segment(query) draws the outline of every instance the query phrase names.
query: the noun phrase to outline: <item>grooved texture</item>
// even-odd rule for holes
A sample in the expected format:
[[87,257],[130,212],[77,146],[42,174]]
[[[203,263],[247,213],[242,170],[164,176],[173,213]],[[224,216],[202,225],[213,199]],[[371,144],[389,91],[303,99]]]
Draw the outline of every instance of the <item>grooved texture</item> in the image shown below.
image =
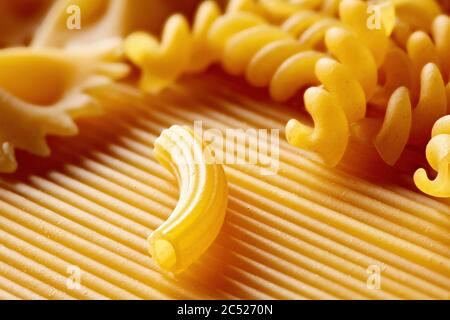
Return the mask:
[[[14,175],[2,175],[0,181],[0,299],[195,299],[199,298],[308,299],[450,299],[450,201],[429,198],[412,189],[409,172],[421,161],[420,152],[407,151],[397,168],[391,169],[373,158],[373,151],[354,145],[338,168],[330,169],[315,161],[312,156],[288,145],[283,132],[285,121],[295,114],[295,110],[272,105],[252,97],[254,91],[245,96],[236,88],[231,96],[228,83],[211,75],[185,83],[176,90],[157,99],[141,100],[133,89],[125,86],[97,94],[107,110],[104,117],[80,121],[80,136],[67,139],[51,139],[52,153],[51,158],[40,158],[18,153],[19,171]],[[197,263],[176,279],[162,273],[148,254],[146,239],[169,215],[176,204],[178,195],[176,180],[156,162],[153,156],[153,143],[162,130],[174,124],[191,125],[198,120],[203,120],[203,129],[250,128],[280,128],[280,167],[277,175],[261,175],[260,168],[250,165],[227,164],[225,168],[230,190],[229,207],[223,229],[213,246]],[[381,289],[372,291],[367,285],[367,267],[377,264],[381,269]],[[71,289],[67,282],[71,265],[82,270],[80,289]]]

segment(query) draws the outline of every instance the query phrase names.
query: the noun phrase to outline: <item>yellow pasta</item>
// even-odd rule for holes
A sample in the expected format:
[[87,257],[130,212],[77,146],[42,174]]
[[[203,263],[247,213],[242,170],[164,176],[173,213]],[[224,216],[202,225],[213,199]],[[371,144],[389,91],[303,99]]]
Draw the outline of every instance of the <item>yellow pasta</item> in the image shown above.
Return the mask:
[[16,147],[37,155],[45,156],[50,153],[45,138],[49,133],[63,136],[77,134],[77,128],[72,119],[82,116],[90,116],[98,114],[100,110],[95,101],[86,94],[85,90],[91,90],[109,83],[113,79],[117,79],[127,74],[129,66],[109,61],[115,54],[117,43],[113,42],[105,48],[104,44],[98,48],[87,48],[69,52],[55,49],[40,49],[32,50],[25,48],[13,48],[0,51],[0,104],[1,111],[0,126],[0,172],[14,172],[17,167],[14,151]]
[[[143,80],[153,93],[167,87],[181,75],[188,72],[201,72],[214,62],[221,62],[224,70],[233,75],[244,75],[250,84],[260,87],[267,86],[273,99],[277,101],[286,101],[307,85],[322,85],[322,87],[306,89],[304,97],[305,108],[314,120],[314,128],[309,127],[294,119],[286,125],[286,137],[291,144],[315,152],[329,165],[335,166],[345,154],[350,134],[363,135],[365,141],[374,145],[383,160],[392,166],[396,163],[408,143],[422,145],[428,140],[433,122],[447,113],[447,97],[450,85],[446,88],[444,82],[448,77],[448,61],[450,25],[448,16],[440,15],[440,9],[434,1],[415,2],[393,1],[381,1],[375,4],[381,8],[379,26],[375,28],[369,26],[370,18],[368,14],[372,8],[359,0],[344,0],[339,3],[339,18],[327,14],[327,10],[321,11],[310,10],[320,7],[337,5],[318,1],[293,3],[274,1],[231,1],[226,13],[222,16],[217,6],[207,1],[201,5],[194,20],[194,25],[192,33],[186,20],[180,16],[173,17],[167,22],[160,48],[156,40],[147,35],[139,34],[129,38],[128,55],[140,65],[145,55],[152,63],[143,68]],[[407,53],[393,45],[389,38],[394,26],[396,9],[401,21],[432,31],[433,40],[421,30],[408,34]],[[385,112],[384,118],[366,118],[367,104],[373,104]],[[384,71],[385,83],[379,83],[378,74],[379,67]],[[416,22],[408,21],[406,16],[408,12],[418,17]],[[282,24],[276,27],[265,20],[274,18]],[[154,78],[163,73],[163,81]],[[179,38],[191,39],[183,42]]]
[[13,1],[5,0],[0,0],[0,48],[12,46],[18,46],[27,45],[30,41],[34,29],[42,18],[52,1],[50,0],[17,0]]
[[[366,138],[367,141],[373,141],[379,154],[384,161],[390,165],[394,165],[401,155],[407,143],[419,145],[429,138],[429,133],[436,119],[446,114],[447,110],[447,101],[445,87],[441,74],[437,66],[433,63],[429,63],[422,68],[420,79],[420,91],[417,104],[414,108],[412,108],[409,90],[405,87],[401,87],[392,94],[387,105],[386,112],[384,119],[370,119],[359,124],[358,130],[369,132],[369,137],[372,133],[377,135],[372,138]],[[361,129],[361,126],[377,127],[381,129],[376,133],[368,128]],[[388,139],[391,143],[386,143]]]
[[[168,14],[174,10],[187,10],[199,1],[197,0],[170,1],[148,0],[144,1],[138,0],[59,0],[55,1],[42,22],[36,30],[31,43],[32,47],[62,47],[88,45],[98,41],[103,41],[109,38],[121,38],[126,36],[137,29],[149,31],[154,31],[158,29],[160,24],[164,22]],[[153,18],[147,18],[150,12]]]
[[[375,145],[381,157],[390,165],[394,165],[400,156],[407,143],[422,145],[430,139],[431,129],[436,120],[448,113],[448,90],[445,86],[444,79],[448,79],[448,65],[450,49],[450,17],[443,15],[435,17],[432,26],[433,40],[425,33],[421,31],[414,32],[409,38],[407,44],[408,54],[399,49],[393,49],[386,60],[387,78],[383,93],[379,90],[378,94],[385,95],[398,86],[407,86],[418,103],[411,111],[410,95],[402,90],[403,99],[399,99],[393,94],[389,101],[382,128],[375,139]],[[376,126],[377,121],[381,124],[381,120],[366,121],[363,125]],[[396,142],[390,143],[385,143],[388,136]],[[420,82],[416,84],[416,77]]]
[[[315,151],[330,165],[337,165],[346,150],[349,133],[349,126],[365,117],[366,109],[366,103],[374,93],[377,81],[377,63],[383,61],[387,48],[387,38],[383,30],[368,30],[366,26],[366,6],[360,1],[342,1],[340,8],[340,13],[344,26],[333,27],[325,32],[325,43],[330,53],[340,62],[330,59],[320,59],[315,66],[315,74],[326,90],[318,89],[315,94],[311,95],[309,89],[305,92],[305,105],[308,111],[313,109],[307,104],[315,104],[314,98],[318,100],[316,104],[337,105],[328,111],[334,116],[326,128],[327,136],[323,138],[317,146],[313,148],[309,144],[303,144],[302,141],[309,141],[308,137],[305,133],[304,125],[295,120],[290,122],[286,129],[287,140],[298,146]],[[363,40],[358,40],[357,34],[363,39],[370,39],[370,45],[366,46]],[[316,125],[320,119],[310,112]],[[341,121],[343,113],[347,122]],[[315,132],[310,131],[310,135],[314,136]],[[333,122],[335,116],[338,120]]]
[[[450,298],[449,202],[450,194],[450,20],[448,8],[436,0],[170,0],[0,0],[0,225],[0,299],[442,299]],[[220,64],[224,72],[259,88],[266,88],[270,98],[215,70],[206,70],[213,64]],[[47,136],[74,136],[81,131],[75,139],[53,139],[51,157]],[[380,287],[373,291],[370,270],[381,279]],[[202,128],[200,135],[189,127],[200,119]],[[99,116],[105,108],[101,118],[83,120],[78,129],[76,118]],[[21,158],[20,151],[49,158]],[[216,163],[217,151],[226,157],[224,165]],[[277,134],[285,127],[286,139],[279,140]],[[132,63],[139,69],[127,78]],[[299,115],[290,105],[305,107]],[[422,165],[424,148],[429,165]],[[276,171],[265,170],[268,161]]]
[[151,234],[148,240],[150,245],[150,253],[161,267],[168,272],[178,273],[184,270],[199,258],[207,249],[218,235],[224,220],[227,203],[227,185],[224,172],[220,164],[215,164],[210,150],[202,144],[201,140],[188,128],[173,125],[170,129],[164,130],[156,141],[154,151],[156,157],[163,166],[177,176],[180,186],[179,202],[167,221]]
[[426,171],[422,169],[417,170],[414,176],[415,183],[420,190],[430,195],[437,197],[450,197],[450,115],[447,115],[436,122],[433,128],[432,137],[426,148],[426,156],[430,165],[438,173],[435,179],[431,181],[428,179]]
[[[167,86],[182,74],[188,71],[191,61],[200,60],[203,68],[195,68],[197,72],[216,60],[220,61],[227,72],[234,75],[246,74],[249,82],[260,86],[270,84],[270,93],[275,100],[282,101],[286,100],[295,94],[297,90],[309,84],[322,83],[331,91],[328,101],[332,99],[338,106],[332,110],[340,113],[337,118],[344,114],[350,124],[365,116],[366,97],[371,98],[377,81],[377,66],[383,59],[388,44],[386,34],[383,30],[368,30],[366,26],[367,14],[367,7],[363,2],[346,0],[341,3],[341,21],[324,19],[311,13],[311,26],[302,35],[309,35],[298,43],[292,33],[298,33],[301,28],[297,24],[305,22],[296,16],[285,22],[285,27],[280,29],[267,23],[254,13],[230,10],[225,15],[218,17],[219,11],[213,4],[206,2],[200,7],[194,20],[193,39],[200,39],[191,47],[189,27],[186,20],[180,16],[172,16],[166,24],[161,44],[146,34],[134,34],[127,39],[126,52],[136,64],[143,66],[141,85],[151,92],[157,92]],[[289,140],[299,146],[313,150],[319,154],[329,165],[336,165],[346,148],[349,131],[349,123],[328,121],[329,127],[322,126],[320,138],[307,136],[313,133],[310,128],[301,128],[299,121],[291,121],[286,134]],[[325,55],[316,51],[305,52],[306,49],[314,49],[326,33],[326,44],[330,54],[336,57],[342,64],[325,60],[315,68],[316,62]],[[304,99],[313,104],[322,91],[318,91]],[[191,49],[201,47],[196,52],[203,52],[204,61],[191,54]],[[328,141],[327,128],[334,134],[334,139]],[[318,115],[312,115],[314,120],[321,121],[322,117]],[[331,144],[335,147],[330,153],[326,151]],[[307,111],[314,112],[318,109],[307,107]],[[204,35],[206,29],[210,29],[207,39]],[[329,29],[339,24],[340,29]],[[328,67],[332,67],[332,73],[328,72]],[[348,79],[344,83],[338,79]],[[180,41],[181,37],[189,41]],[[318,145],[313,147],[311,141]]]
[[409,24],[415,27],[423,29],[428,32],[434,18],[442,12],[437,1],[433,0],[390,0],[394,5],[396,10],[396,14],[400,20],[404,20]]
[[440,7],[440,1],[436,0],[389,0],[394,4],[396,11],[396,15],[397,17],[395,27],[393,31],[393,40],[404,49],[406,47],[408,39],[410,38],[411,34],[419,29],[429,34],[432,29],[432,22],[437,16],[443,13]]

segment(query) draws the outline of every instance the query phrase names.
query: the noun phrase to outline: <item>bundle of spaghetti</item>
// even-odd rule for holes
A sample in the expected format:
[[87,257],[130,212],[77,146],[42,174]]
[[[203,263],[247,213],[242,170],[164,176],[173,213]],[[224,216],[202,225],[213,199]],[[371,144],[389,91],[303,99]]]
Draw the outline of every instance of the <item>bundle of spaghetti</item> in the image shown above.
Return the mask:
[[430,165],[437,173],[436,177],[432,182],[428,179],[426,171],[422,169],[417,170],[414,176],[414,180],[418,188],[425,193],[438,197],[450,197],[450,114],[438,120],[433,127],[432,134],[432,138],[428,144],[426,150],[426,155]]

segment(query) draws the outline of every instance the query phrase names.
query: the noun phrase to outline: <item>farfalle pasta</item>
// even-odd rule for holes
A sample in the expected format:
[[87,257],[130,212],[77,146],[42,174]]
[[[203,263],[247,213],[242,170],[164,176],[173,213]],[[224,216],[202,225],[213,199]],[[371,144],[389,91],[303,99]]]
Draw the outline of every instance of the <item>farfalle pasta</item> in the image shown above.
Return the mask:
[[72,119],[79,117],[98,115],[100,110],[98,104],[85,92],[109,83],[113,80],[125,76],[128,72],[128,66],[110,61],[117,48],[117,42],[105,43],[96,48],[74,50],[69,52],[57,49],[39,49],[15,48],[0,50],[0,104],[1,113],[0,124],[0,172],[14,172],[17,167],[14,150],[18,148],[40,156],[49,155],[50,151],[46,142],[46,135],[51,134],[64,136],[77,134],[77,128]]

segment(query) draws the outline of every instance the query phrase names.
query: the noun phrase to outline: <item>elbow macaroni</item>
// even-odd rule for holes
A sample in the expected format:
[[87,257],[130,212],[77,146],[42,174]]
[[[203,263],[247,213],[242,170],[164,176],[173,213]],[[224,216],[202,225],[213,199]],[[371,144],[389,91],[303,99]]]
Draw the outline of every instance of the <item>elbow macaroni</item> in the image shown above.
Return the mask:
[[179,202],[167,221],[151,234],[149,238],[150,252],[159,265],[168,272],[177,273],[181,272],[198,259],[207,249],[218,235],[224,220],[227,203],[227,185],[224,172],[221,165],[213,163],[207,158],[210,152],[195,135],[192,130],[175,125],[168,129],[163,131],[155,143],[155,156],[164,167],[172,172],[178,178],[180,186],[180,193]]

